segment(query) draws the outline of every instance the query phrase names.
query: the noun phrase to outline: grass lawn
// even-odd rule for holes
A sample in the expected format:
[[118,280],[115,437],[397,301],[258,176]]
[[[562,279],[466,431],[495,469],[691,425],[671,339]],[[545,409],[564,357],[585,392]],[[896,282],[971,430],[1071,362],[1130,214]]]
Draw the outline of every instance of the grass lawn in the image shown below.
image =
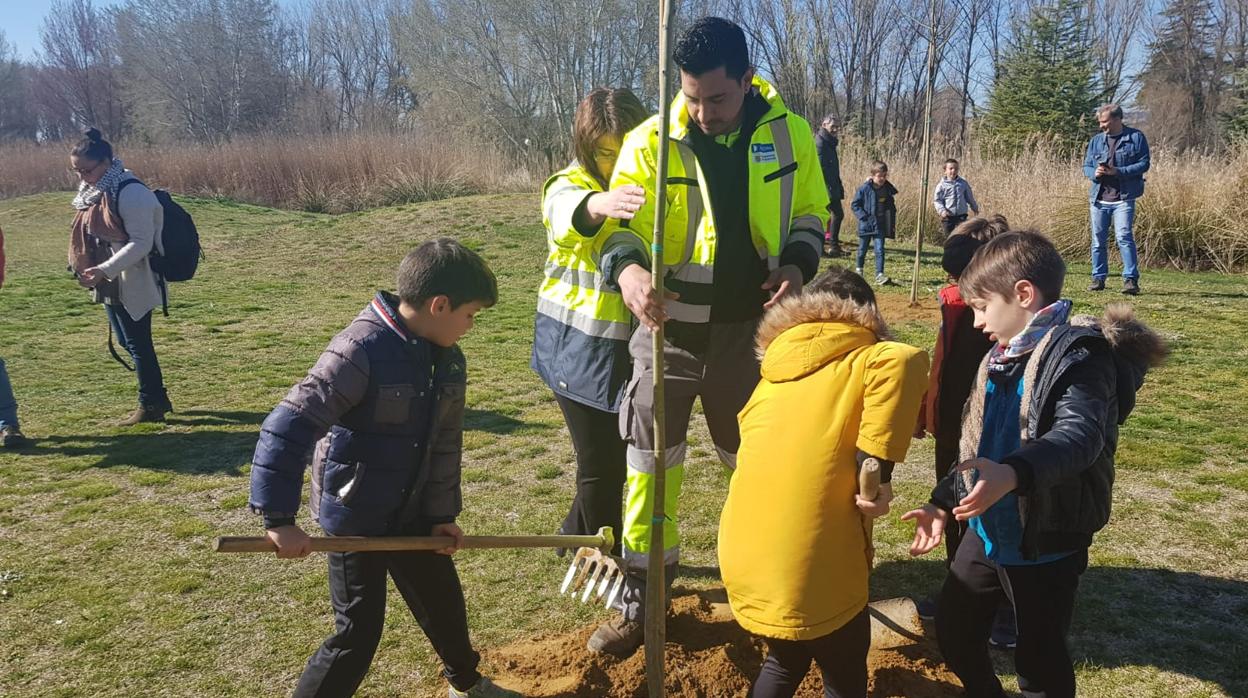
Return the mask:
[[[259,422],[379,287],[390,288],[397,261],[418,241],[442,233],[458,236],[483,253],[499,275],[502,297],[464,341],[470,378],[465,439],[463,527],[471,534],[547,534],[557,527],[572,496],[574,473],[571,447],[555,404],[528,367],[536,288],[545,256],[536,195],[483,196],[328,217],[204,200],[190,200],[208,255],[196,280],[172,287],[170,317],[155,319],[155,340],[176,412],[167,425],[111,426],[135,404],[134,379],[108,357],[104,316],[64,271],[70,195],[62,192],[0,202],[0,222],[8,241],[9,275],[0,297],[0,347],[19,399],[24,430],[39,441],[29,454],[0,454],[0,696],[266,696],[288,694],[305,660],[331,628],[323,557],[288,563],[267,555],[214,555],[209,544],[216,535],[255,535],[260,522],[246,511],[248,470]],[[1090,696],[1248,696],[1248,427],[1248,281],[1243,277],[1147,270],[1137,311],[1173,343],[1170,363],[1149,377],[1119,449],[1113,520],[1097,538],[1082,582],[1072,640],[1082,694]],[[556,595],[565,565],[544,551],[465,552],[458,555],[476,644],[488,648],[595,622],[606,613]],[[435,655],[393,591],[385,636],[361,696],[445,695]],[[715,566],[715,528],[728,481],[701,423],[693,430],[682,512],[686,565],[703,569]],[[876,524],[880,562],[873,580],[873,596],[921,595],[936,588],[944,569],[936,556],[913,562],[905,552],[910,530],[893,516]],[[933,299],[919,312],[904,310],[906,288],[889,288],[882,299],[900,339],[928,348],[936,331]],[[931,443],[923,440],[899,472],[897,512],[923,501],[931,482]],[[1079,259],[1067,284],[1077,312],[1096,312],[1119,293],[1085,294],[1087,266]],[[942,274],[932,256],[923,272],[925,298],[932,299]],[[908,258],[889,252],[889,274],[908,280]],[[712,572],[689,574],[680,583],[699,588],[717,583]],[[1003,673],[1011,670],[1008,655],[998,655]]]

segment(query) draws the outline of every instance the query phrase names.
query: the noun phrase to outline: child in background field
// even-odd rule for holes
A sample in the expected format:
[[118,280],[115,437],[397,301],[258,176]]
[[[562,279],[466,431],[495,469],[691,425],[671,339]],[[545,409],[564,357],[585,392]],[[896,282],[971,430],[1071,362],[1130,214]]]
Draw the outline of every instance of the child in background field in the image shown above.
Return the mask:
[[891,283],[891,279],[884,274],[884,239],[895,237],[896,206],[895,197],[898,191],[888,180],[888,165],[878,160],[872,163],[870,178],[859,187],[851,204],[851,208],[858,220],[859,244],[856,259],[856,272],[862,276],[868,244],[874,246],[876,261],[876,284],[881,286]]
[[947,237],[954,229],[968,219],[968,209],[976,215],[979,215],[979,206],[967,181],[959,176],[959,162],[951,157],[944,162],[944,176],[938,183],[935,189],[933,200],[936,211],[941,218],[942,226]]
[[1136,320],[1129,306],[1109,306],[1101,322],[1089,317],[1069,318],[1071,303],[1061,298],[1066,265],[1050,241],[1034,231],[1010,231],[981,246],[958,280],[962,295],[974,311],[975,325],[996,342],[982,363],[964,413],[959,464],[933,489],[930,503],[901,517],[917,522],[910,554],[922,555],[937,547],[951,517],[968,524],[942,589],[936,621],[938,641],[947,664],[960,677],[969,698],[1004,698],[986,643],[1001,598],[1009,598],[1016,611],[1018,631],[1015,665],[1023,695],[1068,698],[1076,696],[1075,674],[1066,643],[1080,574],[1086,569],[1091,538],[1109,521],[1118,429],[1130,413],[1147,369],[1160,363],[1167,351],[1160,338]]
[[[0,357],[0,449],[10,450],[24,447],[29,444],[29,440],[21,433],[18,418],[18,407],[11,386],[4,360]],[[3,287],[5,272],[4,233],[0,229],[0,287]]]
[[251,509],[264,516],[264,525],[281,558],[303,557],[310,552],[310,538],[295,522],[306,461],[312,453],[310,509],[324,530],[332,536],[450,536],[456,544],[439,552],[328,552],[330,598],[335,614],[335,631],[309,660],[293,694],[298,698],[353,695],[369,668],[384,628],[389,575],[443,663],[450,698],[519,698],[519,694],[496,686],[477,671],[479,656],[470,643],[463,593],[452,558],[464,534],[454,522],[461,510],[460,485],[466,366],[457,342],[472,327],[475,313],[497,302],[497,282],[484,260],[456,240],[444,238],[424,242],[406,256],[398,270],[397,295],[380,291],[349,326],[335,337],[305,379],[294,387],[263,423],[251,470]]
[[[927,370],[926,353],[891,340],[870,287],[861,276],[836,266],[814,280],[800,296],[786,298],[766,313],[757,333],[758,352],[762,355],[762,379],[739,418],[742,442],[721,519],[718,550],[723,579],[733,613],[743,628],[764,638],[769,654],[750,693],[753,698],[791,697],[815,659],[824,677],[825,695],[852,698],[866,697],[870,623],[866,610],[869,568],[863,518],[887,514],[892,495],[891,478],[893,463],[904,459],[910,444],[912,420],[917,417]],[[857,496],[859,466],[869,456],[882,461],[880,496],[872,502]]]
[[[951,282],[939,291],[941,322],[935,345],[928,387],[920,417],[917,435],[929,434],[934,437],[936,482],[940,481],[958,461],[958,449],[961,433],[962,410],[970,393],[979,364],[992,345],[991,340],[974,326],[973,313],[960,294],[957,282],[976,251],[987,241],[1009,230],[1005,216],[998,214],[988,218],[976,217],[958,226],[944,244],[942,265]],[[994,645],[1008,649],[1014,645],[1013,609],[1006,603],[1000,613],[991,638]],[[962,527],[953,522],[946,530],[946,564],[951,563],[961,537]],[[928,597],[918,603],[919,615],[925,619],[935,618],[936,600]]]

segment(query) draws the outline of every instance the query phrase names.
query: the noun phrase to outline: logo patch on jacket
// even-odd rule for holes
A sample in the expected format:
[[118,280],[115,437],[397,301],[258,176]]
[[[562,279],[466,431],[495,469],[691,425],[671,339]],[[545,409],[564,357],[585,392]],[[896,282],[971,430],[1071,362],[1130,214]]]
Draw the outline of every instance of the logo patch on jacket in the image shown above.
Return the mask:
[[774,144],[764,143],[751,144],[751,151],[753,162],[757,164],[778,162]]

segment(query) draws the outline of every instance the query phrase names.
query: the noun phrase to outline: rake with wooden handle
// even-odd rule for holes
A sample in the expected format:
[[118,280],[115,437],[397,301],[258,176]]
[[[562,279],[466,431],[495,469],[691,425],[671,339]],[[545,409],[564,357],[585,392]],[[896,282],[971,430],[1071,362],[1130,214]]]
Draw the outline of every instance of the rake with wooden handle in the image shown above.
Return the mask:
[[[868,605],[871,631],[871,647],[876,650],[906,646],[920,640],[924,632],[914,601],[906,596],[874,601]],[[865,499],[873,501],[879,496],[881,463],[875,457],[867,457],[858,472],[859,494]],[[865,536],[865,548],[868,570],[873,566],[875,550],[873,538],[873,519],[863,514],[863,525]]]
[[[614,535],[611,527],[603,527],[594,535],[474,536],[463,536],[459,549],[552,548],[590,548],[609,552],[614,545]],[[376,537],[339,536],[335,537],[311,537],[312,552],[436,551],[453,546],[456,540],[449,536],[380,536]],[[277,552],[276,546],[268,537],[218,537],[214,543],[214,551],[225,553],[252,553]]]
[[[864,460],[858,473],[859,489],[859,494],[864,500],[873,501],[879,496],[880,482],[880,473],[881,465],[875,457],[869,457]],[[868,569],[873,566],[875,549],[873,539],[873,519],[863,513],[862,517],[865,536],[865,547]]]

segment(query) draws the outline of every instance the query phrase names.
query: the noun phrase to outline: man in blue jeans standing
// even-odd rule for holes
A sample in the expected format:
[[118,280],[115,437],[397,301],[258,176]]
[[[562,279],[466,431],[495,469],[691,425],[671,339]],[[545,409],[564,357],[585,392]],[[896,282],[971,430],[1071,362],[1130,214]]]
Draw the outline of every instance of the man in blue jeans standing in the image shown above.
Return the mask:
[[1150,167],[1149,147],[1143,132],[1123,125],[1123,112],[1120,105],[1111,103],[1099,107],[1096,113],[1101,131],[1089,141],[1083,167],[1084,174],[1091,180],[1090,192],[1092,279],[1089,291],[1104,291],[1108,270],[1107,232],[1112,222],[1123,265],[1123,294],[1138,295],[1140,290],[1137,252],[1133,234],[1136,199],[1144,194],[1144,174]]

